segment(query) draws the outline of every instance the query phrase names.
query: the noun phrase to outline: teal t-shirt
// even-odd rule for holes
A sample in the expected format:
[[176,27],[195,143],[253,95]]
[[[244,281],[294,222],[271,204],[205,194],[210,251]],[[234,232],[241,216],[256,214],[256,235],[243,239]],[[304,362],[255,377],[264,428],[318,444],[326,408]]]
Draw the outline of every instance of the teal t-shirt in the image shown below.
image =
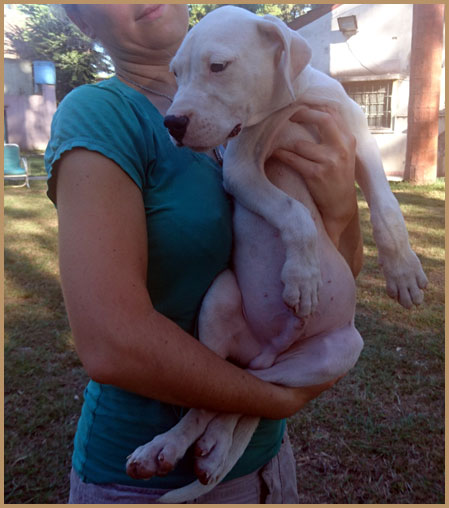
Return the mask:
[[[163,117],[146,97],[115,78],[93,85],[85,85],[71,92],[61,103],[53,119],[51,137],[45,155],[45,163],[49,177],[48,196],[56,205],[54,165],[64,152],[79,147],[98,152],[116,162],[141,190],[145,208],[148,239],[148,289],[155,308],[194,336],[197,316],[203,297],[216,275],[229,266],[232,246],[231,204],[222,187],[220,168],[209,156],[173,146],[163,123]],[[72,463],[82,480],[93,483],[115,483],[157,488],[177,488],[195,480],[191,450],[170,475],[145,481],[131,479],[125,472],[126,457],[136,448],[175,425],[187,410],[90,380],[86,388],[83,407],[76,433]],[[226,479],[230,479],[248,474],[265,464],[278,452],[285,426],[285,420],[262,420],[246,451]]]

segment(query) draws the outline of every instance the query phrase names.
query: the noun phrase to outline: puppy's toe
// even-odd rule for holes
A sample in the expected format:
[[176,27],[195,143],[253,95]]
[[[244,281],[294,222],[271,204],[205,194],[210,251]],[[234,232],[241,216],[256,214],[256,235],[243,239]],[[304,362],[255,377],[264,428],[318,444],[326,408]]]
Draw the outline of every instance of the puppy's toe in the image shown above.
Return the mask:
[[416,285],[413,285],[409,290],[410,296],[412,301],[414,305],[419,305],[423,302],[424,298],[424,294],[422,290]]
[[204,471],[198,464],[199,463],[195,462],[194,469],[196,475],[199,481],[204,485],[208,485],[210,480],[210,474],[208,471]]
[[296,286],[291,284],[286,285],[284,286],[283,295],[282,293],[283,300],[287,307],[291,308],[295,314],[299,312],[300,306],[300,292]]
[[403,284],[399,286],[399,302],[404,308],[409,309],[413,307],[413,303],[411,297],[408,287]]
[[398,300],[399,298],[399,290],[397,285],[395,281],[391,280],[387,280],[386,291],[388,296],[393,299]]
[[148,468],[148,464],[145,464],[135,459],[128,460],[126,467],[126,471],[129,476],[134,479],[148,479],[152,478],[155,474],[155,468],[149,467]]
[[196,475],[201,483],[206,484],[216,483],[224,469],[226,460],[228,456],[232,443],[232,433],[230,433],[224,428],[219,425],[212,429],[208,429],[198,441],[196,445],[195,462],[194,466]]
[[309,285],[305,285],[301,291],[301,295],[300,304],[298,310],[295,315],[300,318],[304,318],[310,315],[315,311],[318,304],[319,298],[319,285],[315,282]]
[[207,455],[212,451],[215,446],[216,442],[213,438],[210,437],[206,435],[196,442],[194,450],[194,453],[195,457],[203,457]]
[[195,473],[202,484],[206,485],[217,482],[225,464],[225,457],[219,447],[214,447],[208,455],[204,457],[196,457],[194,467]]
[[136,479],[148,479],[154,476],[164,476],[173,470],[177,462],[182,455],[182,450],[178,450],[177,446],[168,439],[163,439],[165,437],[157,436],[154,440],[136,449],[128,458],[126,469],[128,475]]
[[157,459],[157,475],[160,476],[164,476],[168,474],[169,472],[173,470],[174,466],[174,462],[173,458],[166,458],[164,452],[165,451],[161,451],[158,456]]
[[420,270],[417,276],[417,280],[418,286],[420,289],[426,289],[426,288],[428,284],[428,280],[426,276],[422,270]]

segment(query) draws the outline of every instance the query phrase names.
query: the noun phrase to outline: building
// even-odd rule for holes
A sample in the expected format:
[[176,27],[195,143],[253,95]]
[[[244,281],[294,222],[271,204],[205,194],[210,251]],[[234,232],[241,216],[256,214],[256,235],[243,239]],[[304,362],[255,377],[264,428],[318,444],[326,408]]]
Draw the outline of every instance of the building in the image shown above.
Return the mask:
[[[55,69],[52,62],[33,62],[20,60],[5,40],[4,79],[4,142],[18,144],[22,150],[44,150],[50,137],[51,120],[56,110],[55,77]],[[8,10],[8,20],[5,13],[5,29],[12,25],[21,27],[20,13]]]
[[[298,31],[310,44],[313,49],[311,65],[340,81],[351,97],[359,103],[367,115],[369,126],[379,146],[387,176],[391,179],[402,179],[405,171],[407,140],[411,48],[413,13],[413,4],[321,4],[291,23],[290,28]],[[444,68],[444,52],[443,54],[439,116],[440,143],[439,148],[438,176],[444,176],[444,141],[445,119]]]
[[8,143],[16,143],[24,150],[44,150],[50,137],[51,120],[56,110],[55,84],[42,82],[44,78],[40,72],[38,64],[46,64],[51,74],[52,62],[32,62],[5,58],[4,66],[4,141]]

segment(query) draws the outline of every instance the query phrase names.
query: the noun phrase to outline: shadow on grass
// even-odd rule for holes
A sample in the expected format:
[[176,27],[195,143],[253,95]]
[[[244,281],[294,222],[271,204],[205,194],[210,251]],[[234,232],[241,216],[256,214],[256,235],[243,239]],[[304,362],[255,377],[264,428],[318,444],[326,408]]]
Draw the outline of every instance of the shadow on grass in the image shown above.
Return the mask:
[[54,233],[33,234],[29,237],[36,249],[36,259],[29,253],[19,253],[13,246],[5,248],[5,275],[9,292],[5,308],[5,414],[5,502],[10,503],[66,503],[67,499],[72,443],[81,404],[83,390],[87,379],[71,343],[71,337],[58,277],[43,269],[39,257],[43,253],[56,255]]
[[425,199],[425,205],[423,204],[423,200],[422,195],[418,193],[406,192],[402,191],[393,189],[393,192],[401,205],[412,205],[420,207],[444,207],[445,202],[444,198],[428,197],[428,195]]
[[4,206],[4,213],[7,220],[30,219],[37,218],[40,214],[38,210],[33,210],[32,206],[25,208],[19,208],[11,206]]

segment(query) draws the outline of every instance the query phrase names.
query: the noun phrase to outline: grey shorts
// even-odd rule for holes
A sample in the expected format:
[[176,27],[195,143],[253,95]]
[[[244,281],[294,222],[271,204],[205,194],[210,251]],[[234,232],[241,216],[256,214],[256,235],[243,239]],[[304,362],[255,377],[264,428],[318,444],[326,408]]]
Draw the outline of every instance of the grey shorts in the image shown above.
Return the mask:
[[[220,484],[210,492],[193,500],[188,504],[298,504],[299,500],[296,485],[296,465],[287,432],[286,431],[279,453],[270,462],[254,473]],[[71,475],[69,504],[154,504],[160,496],[168,491],[162,489],[143,488],[116,484],[96,484],[83,482],[73,469]]]

